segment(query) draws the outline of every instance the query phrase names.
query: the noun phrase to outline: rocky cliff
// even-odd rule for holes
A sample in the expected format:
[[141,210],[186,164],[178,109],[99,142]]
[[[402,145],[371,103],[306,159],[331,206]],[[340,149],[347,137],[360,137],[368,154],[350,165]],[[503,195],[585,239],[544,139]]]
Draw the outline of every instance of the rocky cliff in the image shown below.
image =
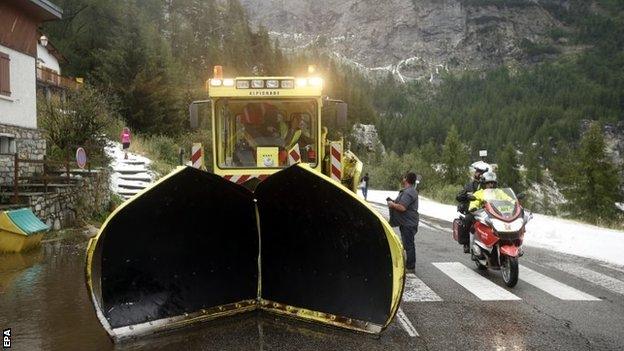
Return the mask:
[[546,34],[552,29],[562,26],[546,8],[567,7],[567,1],[544,0],[363,0],[240,0],[247,10],[254,25],[264,25],[273,37],[278,39],[282,47],[288,49],[298,49],[313,45],[322,47],[337,57],[372,72],[392,72],[400,79],[432,79],[443,70],[483,69],[504,65],[512,66],[534,62],[557,53],[556,43]]

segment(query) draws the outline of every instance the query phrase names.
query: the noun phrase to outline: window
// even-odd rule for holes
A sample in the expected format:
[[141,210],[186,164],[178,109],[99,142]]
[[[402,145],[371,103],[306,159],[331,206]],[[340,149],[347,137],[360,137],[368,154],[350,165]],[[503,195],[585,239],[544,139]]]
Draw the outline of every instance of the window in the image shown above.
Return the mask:
[[0,154],[15,154],[16,152],[16,147],[15,140],[14,136],[10,135],[0,135]]
[[10,59],[8,55],[0,52],[0,95],[11,96],[10,83]]
[[316,166],[318,153],[317,106],[315,100],[308,99],[260,100],[232,99],[219,99],[215,105],[217,140],[217,164],[219,168],[282,168],[288,166],[287,158],[288,152],[297,146],[301,157],[301,161]]

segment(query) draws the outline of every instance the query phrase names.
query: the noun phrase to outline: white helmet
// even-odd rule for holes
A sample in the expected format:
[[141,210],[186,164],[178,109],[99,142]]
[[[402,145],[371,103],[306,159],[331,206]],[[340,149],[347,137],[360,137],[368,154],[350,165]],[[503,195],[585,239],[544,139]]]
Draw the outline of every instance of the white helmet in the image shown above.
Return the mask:
[[483,161],[477,161],[471,164],[471,168],[473,168],[475,172],[478,172],[483,173],[488,172],[491,168],[491,166],[487,163]]
[[487,183],[496,183],[497,185],[497,176],[494,172],[490,171],[487,172],[482,175],[482,181],[484,184]]

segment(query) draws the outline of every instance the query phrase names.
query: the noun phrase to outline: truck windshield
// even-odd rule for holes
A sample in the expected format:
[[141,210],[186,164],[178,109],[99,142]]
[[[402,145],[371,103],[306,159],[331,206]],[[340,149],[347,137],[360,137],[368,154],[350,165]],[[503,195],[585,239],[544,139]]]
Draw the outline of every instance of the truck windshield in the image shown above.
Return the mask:
[[317,101],[312,99],[265,100],[231,99],[218,99],[215,104],[217,160],[218,168],[281,168],[289,166],[299,157],[304,162],[316,165],[318,152],[318,133],[317,129],[318,113]]

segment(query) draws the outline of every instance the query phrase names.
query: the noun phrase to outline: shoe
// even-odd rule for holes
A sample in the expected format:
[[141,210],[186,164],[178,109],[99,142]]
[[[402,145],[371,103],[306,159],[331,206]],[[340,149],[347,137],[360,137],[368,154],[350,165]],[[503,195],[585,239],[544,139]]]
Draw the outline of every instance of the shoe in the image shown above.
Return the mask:
[[470,251],[469,245],[468,244],[464,244],[463,247],[463,252],[465,253],[469,253]]
[[407,275],[408,272],[409,273],[415,274],[415,268],[406,268],[405,270]]

